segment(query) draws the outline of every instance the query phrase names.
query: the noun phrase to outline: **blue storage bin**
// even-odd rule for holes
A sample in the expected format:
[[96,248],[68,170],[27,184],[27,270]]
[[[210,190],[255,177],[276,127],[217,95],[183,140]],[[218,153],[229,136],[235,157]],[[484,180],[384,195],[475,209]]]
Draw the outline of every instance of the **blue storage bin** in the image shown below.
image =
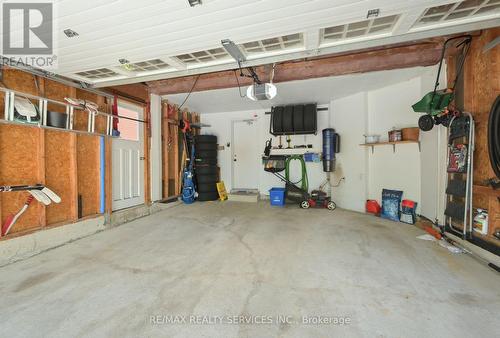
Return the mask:
[[269,190],[270,194],[270,200],[271,206],[284,206],[285,204],[285,195],[286,189],[284,188],[279,188],[275,187]]
[[316,153],[306,153],[303,155],[305,162],[320,162],[320,155]]

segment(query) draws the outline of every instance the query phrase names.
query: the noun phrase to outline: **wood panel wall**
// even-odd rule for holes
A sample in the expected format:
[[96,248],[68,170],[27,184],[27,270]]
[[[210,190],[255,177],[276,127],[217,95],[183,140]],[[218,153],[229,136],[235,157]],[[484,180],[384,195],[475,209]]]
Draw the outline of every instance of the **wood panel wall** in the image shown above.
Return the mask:
[[[463,76],[463,96],[464,110],[470,112],[474,117],[476,129],[476,137],[474,159],[474,208],[489,209],[489,235],[484,238],[500,246],[499,241],[492,236],[493,232],[500,227],[500,191],[495,191],[491,188],[486,186],[486,181],[495,176],[489,160],[487,135],[488,131],[488,119],[493,102],[500,93],[500,45],[484,53],[484,46],[500,35],[500,27],[491,29],[482,31],[480,35],[473,37],[470,53],[465,64]],[[449,85],[454,80],[456,70],[454,58],[448,58],[448,79]]]
[[[184,137],[179,127],[179,123],[182,119],[187,120],[191,123],[200,122],[199,114],[185,110],[180,111],[178,106],[165,100],[162,103],[162,150],[163,154],[162,159],[162,164],[163,198],[166,199],[174,198],[180,194],[182,183],[182,174],[184,159],[185,161]],[[198,130],[193,129],[194,134],[198,134]]]
[[[77,177],[78,195],[80,195],[81,205],[81,217],[98,214],[100,206],[100,166],[95,164],[100,164],[100,142],[99,137],[87,135],[77,135],[76,155],[77,161]],[[108,112],[109,109],[104,98],[95,94],[83,90],[77,89],[76,94],[77,98],[98,103],[100,111]],[[106,128],[105,123],[105,118],[101,117],[96,117],[96,131],[104,133]],[[84,118],[79,123],[79,129],[87,130],[87,113],[79,115]]]
[[[38,129],[19,126],[0,125],[0,185],[15,185],[45,183],[45,173],[40,164],[44,162],[45,152],[45,147],[44,143],[45,135],[44,131]],[[35,95],[39,93],[35,79],[32,75],[25,73],[20,73],[10,70],[4,69],[2,81],[6,87]],[[13,233],[39,228],[46,225],[45,214],[45,208],[34,201],[30,207],[12,230]],[[6,217],[11,214],[17,213],[27,199],[28,194],[24,192],[1,193],[1,206],[2,224]],[[4,95],[0,95],[0,107],[4,107]]]
[[[99,214],[100,201],[100,150],[99,137],[29,127],[0,124],[0,185],[44,184],[56,192],[62,199],[61,204],[52,204],[46,207],[34,201],[12,229],[8,237],[12,237],[47,227],[76,221],[78,217],[78,195],[82,195],[82,217]],[[17,70],[5,68],[2,73],[2,85],[7,88],[60,101],[67,97],[77,97],[98,103],[101,111],[109,111],[109,106],[104,97],[48,80]],[[0,221],[3,223],[8,215],[15,213],[20,209],[29,195],[25,192],[0,193]],[[77,112],[74,129],[87,130],[87,118],[85,113]],[[101,117],[95,121],[98,131],[105,131],[105,120]],[[64,107],[48,104],[48,110],[65,113]],[[0,110],[3,117],[4,93],[0,97]]]

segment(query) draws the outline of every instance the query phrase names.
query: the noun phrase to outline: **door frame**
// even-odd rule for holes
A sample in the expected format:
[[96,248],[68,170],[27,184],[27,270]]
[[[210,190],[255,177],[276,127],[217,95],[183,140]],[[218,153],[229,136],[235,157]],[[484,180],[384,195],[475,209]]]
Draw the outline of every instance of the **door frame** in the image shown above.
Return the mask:
[[[138,175],[142,177],[140,189],[140,200],[137,204],[129,205],[120,201],[115,202],[113,196],[113,175],[111,175],[111,189],[110,193],[111,199],[111,211],[113,212],[139,206],[145,204],[147,200],[146,193],[146,186],[148,179],[148,167],[147,162],[149,159],[147,155],[147,126],[145,122],[137,122],[138,124],[139,148],[142,154],[140,161],[142,162],[140,169]],[[138,114],[138,119],[145,121],[145,116],[147,112],[146,108],[142,105],[138,103],[133,103],[124,99],[118,98],[117,107],[118,105],[118,116],[119,114],[119,108],[122,107],[129,110],[136,111]],[[113,158],[113,140],[120,140],[118,137],[118,139],[111,139],[111,158]],[[114,161],[111,161],[111,166],[110,170],[113,174],[114,165]],[[130,140],[122,140],[120,141],[128,142],[135,142]]]
[[[256,126],[257,130],[257,132],[259,133],[258,126],[257,121],[258,123],[258,118],[240,118],[242,119],[237,119],[231,120],[231,145],[230,160],[231,172],[230,170],[231,176],[231,190],[235,189],[235,179],[234,166],[235,144],[236,144],[235,140],[235,136],[234,132],[236,123],[248,122],[251,121]],[[258,181],[256,189],[259,189],[260,183],[260,176],[258,176]],[[258,137],[261,135],[258,133]]]

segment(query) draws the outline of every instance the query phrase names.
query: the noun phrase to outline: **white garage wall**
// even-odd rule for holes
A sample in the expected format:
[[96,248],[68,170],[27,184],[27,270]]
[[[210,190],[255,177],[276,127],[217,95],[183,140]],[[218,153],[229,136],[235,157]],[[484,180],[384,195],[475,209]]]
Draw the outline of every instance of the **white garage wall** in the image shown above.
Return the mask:
[[162,118],[161,101],[161,97],[157,95],[151,94],[150,99],[151,127],[150,154],[151,200],[154,201],[158,201],[162,199],[162,155],[161,122]]
[[[394,78],[408,70],[377,72],[378,85],[352,95],[338,98],[332,93],[328,112],[318,112],[318,135],[294,136],[292,145],[313,143],[315,150],[321,151],[321,130],[328,127],[334,127],[341,136],[341,153],[337,155],[337,171],[330,176],[332,184],[337,183],[341,178],[345,178],[338,187],[332,187],[333,198],[340,207],[357,211],[364,211],[366,198],[380,201],[382,188],[404,190],[404,198],[417,201],[422,208],[422,212],[427,218],[435,219],[441,213],[440,198],[442,194],[442,174],[437,172],[442,165],[428,166],[424,162],[432,163],[432,158],[440,163],[444,161],[443,154],[443,142],[439,143],[442,138],[442,130],[429,133],[421,133],[422,146],[420,152],[417,144],[397,144],[395,153],[392,146],[383,146],[375,147],[373,155],[370,148],[360,146],[364,141],[363,133],[381,134],[383,140],[388,140],[387,131],[396,128],[417,126],[420,115],[412,111],[411,105],[432,89],[436,67],[422,68],[420,74],[395,83]],[[242,140],[242,142],[258,142],[260,151],[259,158],[263,151],[266,140],[270,138],[269,129],[269,115],[265,115],[267,109],[201,114],[202,122],[212,124],[212,128],[204,128],[203,133],[219,135],[219,143],[225,145],[231,142],[231,123],[235,120],[255,119],[260,133],[253,140]],[[271,174],[264,171],[260,161],[255,177],[256,185],[262,194],[268,194],[268,190],[274,186],[284,186],[281,182]],[[227,187],[231,190],[231,148],[226,148],[218,153],[222,177]],[[307,163],[310,190],[318,188],[327,178],[320,163]],[[273,138],[273,146],[278,144],[277,138]],[[428,203],[421,204],[423,196]]]
[[358,145],[363,142],[363,139],[367,124],[367,94],[363,92],[351,96],[336,100],[331,102],[332,119],[332,124],[336,130],[341,136],[341,151],[337,156],[337,162],[336,171],[331,176],[332,184],[336,185],[345,176],[345,180],[341,182],[339,186],[332,189],[333,194],[333,198],[339,207],[362,212],[365,210],[365,204],[368,180],[367,179],[367,154],[366,149]]
[[[273,138],[273,145],[278,145],[279,141],[277,137],[272,137],[269,132],[270,115],[266,115],[267,108],[258,110],[204,114],[201,115],[201,122],[212,126],[203,128],[203,134],[212,134],[218,136],[218,144],[224,146],[224,150],[219,151],[218,156],[218,160],[221,171],[221,178],[225,183],[227,191],[237,187],[232,187],[232,175],[231,171],[232,159],[231,130],[233,121],[253,119],[257,125],[259,133],[256,137],[250,140],[239,140],[242,142],[257,142],[259,145],[259,153],[251,155],[260,159],[263,153],[266,140]],[[256,165],[255,184],[261,193],[267,195],[269,190],[273,187],[281,187],[285,184],[272,174],[264,171],[261,161]],[[326,175],[322,170],[322,163],[306,163],[310,189],[315,189],[326,180]],[[314,151],[320,151],[322,145],[321,138],[321,131],[318,135],[292,136],[292,145],[305,144],[313,144]],[[322,128],[328,125],[329,115],[328,111],[320,111],[318,114],[318,125]],[[296,180],[300,178],[293,173],[299,174],[298,164],[294,163],[291,170],[291,179]],[[286,148],[285,137],[283,143]]]
[[[421,197],[421,186],[420,153],[417,144],[401,144],[396,146],[395,153],[392,146],[382,146],[374,149],[374,154],[368,147],[369,159],[368,198],[380,200],[382,189],[392,189],[405,191],[403,198],[417,201],[420,205]],[[420,77],[411,80],[388,86],[367,93],[368,125],[367,133],[382,135],[382,141],[388,141],[387,131],[394,128],[413,127],[417,125],[420,114],[413,112],[411,105],[422,98]]]
[[[445,196],[446,182],[447,178],[446,169],[447,162],[446,158],[447,152],[447,129],[442,126],[435,126],[430,132],[421,132],[421,203],[420,214],[433,221],[437,220],[439,224],[444,224]],[[422,94],[430,92],[434,89],[435,73],[426,73],[421,76],[421,90]],[[441,75],[440,83],[444,84],[447,82],[446,77],[446,66],[444,63]]]
[[[395,153],[392,146],[375,147],[373,154],[370,148],[359,147],[359,143],[363,143],[363,134],[380,134],[385,141],[388,137],[387,131],[393,128],[398,128],[416,126],[421,115],[413,112],[410,105],[416,102],[426,93],[433,90],[435,72],[423,72],[422,76],[384,87],[382,82],[379,89],[374,90],[331,101],[333,125],[342,136],[342,148],[337,161],[337,172],[332,175],[332,181],[336,182],[343,176],[346,180],[337,188],[333,188],[335,200],[340,207],[363,212],[365,199],[374,199],[381,202],[381,192],[383,188],[404,190],[404,198],[419,202],[418,212],[432,220],[441,220],[443,212],[444,180],[446,158],[446,128],[436,127],[430,132],[420,134],[421,146],[420,152],[417,144],[397,144]],[[445,74],[441,82],[445,84]]]
[[421,155],[421,203],[420,214],[433,221],[437,220],[440,225],[444,223],[445,198],[446,180],[446,166],[447,144],[446,140],[447,136],[447,129],[442,126],[435,126],[432,130],[421,134],[421,146],[422,150]]

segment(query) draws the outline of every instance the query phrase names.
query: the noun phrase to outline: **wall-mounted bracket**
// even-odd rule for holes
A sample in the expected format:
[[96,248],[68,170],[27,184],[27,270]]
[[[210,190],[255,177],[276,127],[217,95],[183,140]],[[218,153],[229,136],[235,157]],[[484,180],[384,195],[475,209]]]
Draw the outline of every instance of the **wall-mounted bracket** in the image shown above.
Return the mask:
[[[123,119],[135,121],[141,123],[147,123],[147,121],[130,117],[110,114],[98,111],[92,112],[88,112],[87,130],[74,130],[75,113],[79,112],[83,112],[87,110],[83,107],[55,100],[30,94],[12,90],[0,87],[0,95],[4,92],[4,119],[0,118],[0,123],[5,124],[23,125],[30,127],[37,127],[60,131],[71,132],[90,135],[114,137],[112,134],[112,123],[113,119]],[[38,110],[40,117],[40,121],[35,124],[26,123],[15,120],[15,101],[16,95],[20,97],[33,101],[38,101]],[[65,128],[47,126],[47,108],[49,103],[63,107],[66,111],[67,118]],[[103,133],[95,132],[96,116],[105,116],[107,119],[107,130]]]

